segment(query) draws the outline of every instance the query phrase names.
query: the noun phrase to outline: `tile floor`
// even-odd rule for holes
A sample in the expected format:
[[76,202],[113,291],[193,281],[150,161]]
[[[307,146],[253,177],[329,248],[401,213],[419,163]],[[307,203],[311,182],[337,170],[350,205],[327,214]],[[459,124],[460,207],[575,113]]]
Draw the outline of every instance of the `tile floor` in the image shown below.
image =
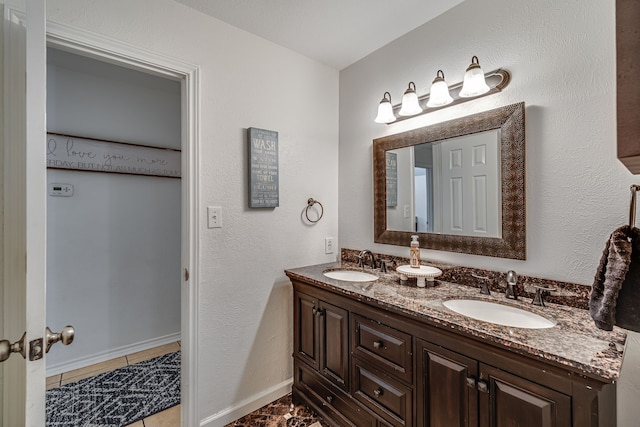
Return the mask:
[[[47,378],[47,389],[56,387],[70,383],[129,365],[144,361],[159,356],[180,350],[180,342],[176,342],[125,356],[54,376]],[[132,424],[126,427],[180,427],[180,404]]]
[[291,399],[291,395],[287,395],[225,426],[226,427],[327,427],[320,417],[304,405],[293,405]]

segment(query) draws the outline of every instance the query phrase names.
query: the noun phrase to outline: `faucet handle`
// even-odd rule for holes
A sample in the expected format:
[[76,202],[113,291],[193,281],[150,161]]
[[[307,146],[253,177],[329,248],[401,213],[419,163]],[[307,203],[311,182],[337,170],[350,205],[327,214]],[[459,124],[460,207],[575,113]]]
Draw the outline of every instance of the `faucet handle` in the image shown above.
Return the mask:
[[552,292],[556,290],[556,288],[552,287],[547,287],[539,285],[534,285],[535,291],[535,295],[532,301],[532,304],[535,305],[539,306],[546,307],[545,303],[544,302],[544,295],[547,293]]
[[482,281],[481,287],[480,289],[480,293],[486,295],[490,295],[489,282],[490,278],[486,276],[482,276],[471,273],[472,277],[483,280]]
[[388,264],[392,264],[395,267],[397,264],[395,260],[393,259],[386,259],[380,258],[379,261],[380,268],[380,272],[386,273],[387,271],[387,266]]

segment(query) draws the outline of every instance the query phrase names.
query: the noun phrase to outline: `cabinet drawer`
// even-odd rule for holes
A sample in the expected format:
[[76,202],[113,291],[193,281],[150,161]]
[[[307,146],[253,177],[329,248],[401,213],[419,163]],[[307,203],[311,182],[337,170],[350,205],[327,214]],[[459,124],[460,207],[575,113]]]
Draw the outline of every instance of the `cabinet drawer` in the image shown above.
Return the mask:
[[392,378],[385,375],[380,371],[354,358],[353,371],[353,394],[355,398],[371,409],[381,417],[394,426],[412,426],[412,406],[413,396],[411,388]]
[[318,373],[311,370],[302,365],[297,365],[296,383],[300,388],[309,390],[319,402],[327,412],[329,412],[340,425],[359,427],[376,427],[376,418],[360,406],[342,391],[321,378]]
[[352,330],[354,335],[352,341],[352,350],[355,355],[374,364],[386,372],[394,375],[408,383],[412,383],[412,339],[411,335],[357,315],[353,315],[353,325]]

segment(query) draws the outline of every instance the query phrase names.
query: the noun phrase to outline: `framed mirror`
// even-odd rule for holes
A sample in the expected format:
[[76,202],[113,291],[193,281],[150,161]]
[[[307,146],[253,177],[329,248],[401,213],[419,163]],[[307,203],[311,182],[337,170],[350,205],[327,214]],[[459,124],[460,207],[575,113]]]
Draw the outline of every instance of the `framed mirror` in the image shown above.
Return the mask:
[[374,242],[408,247],[412,234],[418,234],[421,247],[447,251],[515,259],[526,259],[525,135],[524,103],[517,103],[489,111],[373,140],[374,190]]

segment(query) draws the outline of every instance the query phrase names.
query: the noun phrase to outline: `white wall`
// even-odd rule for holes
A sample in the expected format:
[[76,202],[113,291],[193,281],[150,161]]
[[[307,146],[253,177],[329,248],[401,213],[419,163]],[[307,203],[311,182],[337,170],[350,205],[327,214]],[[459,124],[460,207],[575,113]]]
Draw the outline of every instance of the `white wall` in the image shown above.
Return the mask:
[[[373,244],[372,139],[521,101],[526,102],[527,261],[518,261],[429,250],[421,250],[423,259],[502,271],[512,269],[522,274],[591,285],[606,240],[613,230],[628,221],[629,186],[639,181],[616,159],[615,82],[615,2],[595,0],[575,1],[478,0],[464,2],[425,25],[398,39],[340,73],[340,181],[355,185],[340,185],[340,237],[342,246],[357,249],[367,248],[384,253],[407,256],[408,247]],[[395,102],[399,101],[408,81],[415,80],[420,94],[426,92],[438,69],[443,69],[449,84],[460,82],[472,55],[477,55],[485,72],[502,67],[512,72],[512,82],[502,93],[388,126],[374,123],[373,119],[382,92],[390,91]],[[619,425],[631,425],[638,418],[639,376],[636,369],[621,385],[619,396]],[[625,356],[625,368],[637,364],[640,359],[636,336],[633,344]]]
[[[340,185],[340,237],[342,246],[357,249],[368,248],[388,254],[407,255],[408,247],[373,244],[372,139],[521,101],[526,102],[527,261],[518,261],[430,250],[420,251],[425,259],[503,271],[513,269],[519,273],[551,279],[590,284],[606,239],[614,228],[628,221],[629,185],[637,181],[616,158],[615,88],[615,3],[597,1],[567,1],[484,0],[464,2],[340,72],[340,180],[358,185]],[[372,122],[383,91],[390,91],[394,102],[399,102],[408,81],[415,80],[420,94],[426,92],[438,69],[442,69],[449,84],[460,82],[473,54],[478,56],[485,72],[502,67],[512,72],[512,82],[502,93],[387,126]]]
[[[224,425],[225,416],[244,404],[250,405],[292,378],[292,291],[283,269],[334,260],[337,254],[324,255],[324,236],[338,236],[338,72],[316,62],[169,0],[58,0],[48,2],[48,19],[97,33],[200,66],[200,186],[199,190],[201,222],[199,249],[199,376],[198,381],[200,418],[211,425]],[[279,131],[280,207],[273,209],[248,209],[247,204],[247,185],[245,129],[252,126]],[[310,196],[324,205],[324,218],[313,227],[303,224],[303,211]],[[206,209],[208,205],[222,206],[222,229],[206,230]],[[24,11],[24,0],[5,0]]]
[[[48,169],[48,183],[68,183],[74,186],[74,197],[47,197],[47,324],[56,331],[68,324],[75,325],[76,336],[72,347],[53,346],[47,357],[47,368],[50,375],[145,349],[180,337],[180,288],[181,284],[180,239],[180,179]],[[179,149],[181,134],[181,104],[180,83],[49,48],[47,74],[47,131],[85,137]]]

